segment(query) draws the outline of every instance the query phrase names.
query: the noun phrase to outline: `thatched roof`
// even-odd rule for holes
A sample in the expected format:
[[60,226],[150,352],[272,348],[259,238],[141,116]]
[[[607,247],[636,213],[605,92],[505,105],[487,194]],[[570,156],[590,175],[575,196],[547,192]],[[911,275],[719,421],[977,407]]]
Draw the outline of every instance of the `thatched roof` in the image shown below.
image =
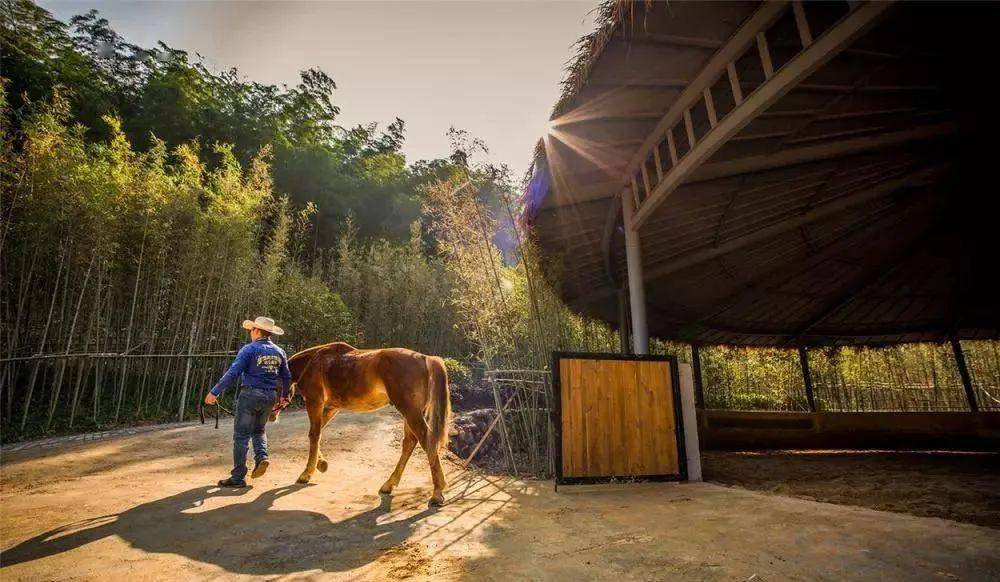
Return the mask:
[[598,9],[597,30],[581,40],[553,112],[553,129],[540,145],[528,209],[538,244],[561,262],[563,297],[576,309],[618,325],[618,292],[625,279],[620,195],[634,196],[638,203],[651,331],[659,337],[709,343],[766,344],[878,343],[1000,336],[1000,302],[995,283],[997,241],[993,234],[992,193],[989,155],[997,126],[985,74],[996,62],[991,29],[995,7],[966,4],[805,3],[801,13],[793,4],[748,2],[710,3],[673,1],[668,3],[607,2]]

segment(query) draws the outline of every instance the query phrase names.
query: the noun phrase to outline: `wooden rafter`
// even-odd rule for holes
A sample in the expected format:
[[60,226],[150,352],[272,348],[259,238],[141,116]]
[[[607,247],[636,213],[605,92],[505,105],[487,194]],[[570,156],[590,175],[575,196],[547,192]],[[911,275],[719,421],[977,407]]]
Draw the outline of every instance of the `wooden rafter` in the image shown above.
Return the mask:
[[737,290],[705,307],[692,324],[712,325],[708,323],[742,302],[764,296],[773,290],[778,289],[804,273],[823,265],[865,239],[886,230],[889,225],[904,223],[927,209],[927,204],[913,204],[904,209],[901,214],[888,214],[878,215],[872,220],[861,223],[821,248],[811,250],[812,254],[802,264],[780,265],[775,268],[763,270],[750,280],[743,282]]
[[940,166],[918,172],[906,177],[886,181],[872,188],[859,191],[814,208],[796,217],[784,220],[769,226],[730,240],[720,245],[689,254],[657,266],[650,266],[646,272],[646,279],[651,280],[686,268],[769,238],[823,218],[871,201],[905,187],[911,187],[928,183],[932,176],[945,168]]
[[[890,7],[890,3],[868,2],[854,10],[790,60],[711,129],[664,176],[637,211],[630,228],[638,229],[678,186],[684,182],[713,154],[748,124],[803,80],[845,48],[874,23]],[[748,44],[759,37],[782,12],[768,13],[765,19],[757,15],[769,9],[773,3],[765,3],[713,58],[710,63],[715,66],[710,75],[698,76],[699,84],[687,87],[701,95],[704,88],[714,83],[734,57],[721,63],[714,62],[719,55],[732,53],[739,56]],[[658,143],[665,128],[649,139],[649,146],[642,149],[634,165],[636,170],[652,149]],[[694,100],[684,101],[678,99],[674,104],[681,108],[680,117],[688,115]],[[673,127],[676,121],[666,122],[667,127]]]
[[764,3],[748,20],[709,60],[696,77],[688,82],[682,92],[674,101],[628,165],[626,175],[634,174],[653,148],[661,139],[681,118],[683,114],[702,94],[703,88],[714,83],[730,64],[738,59],[746,48],[755,40],[755,35],[758,30],[769,26],[781,16],[788,2],[779,0]]
[[[886,195],[897,188],[921,184],[930,177],[925,171],[920,174],[897,180],[886,182],[876,189],[862,191],[835,202],[815,208],[797,218],[791,226],[784,222],[745,235],[697,253],[691,253],[646,272],[646,280],[650,281],[654,278],[698,263],[720,258],[723,253],[732,252],[744,246],[806,225],[823,217],[869,201],[880,195]],[[757,293],[756,287],[759,281],[751,281],[742,289],[713,305],[699,316],[698,321],[710,320],[723,312],[748,293]],[[613,295],[617,291],[612,287],[597,287],[571,300],[575,305],[586,305]],[[840,242],[825,246],[816,256],[816,261],[822,261],[839,251],[854,238],[857,231],[842,238]],[[775,271],[766,271],[759,280],[783,281],[782,275]],[[921,205],[907,207],[907,212],[921,210]],[[574,255],[574,262],[579,266],[580,257]],[[660,273],[659,270],[665,268],[668,272]]]
[[865,272],[852,284],[840,292],[796,332],[793,337],[799,340],[825,321],[826,321],[847,305],[866,289],[889,277],[900,268],[909,259],[926,248],[928,244],[934,237],[930,234],[925,234],[918,237],[916,241],[908,245],[894,256],[882,263],[871,267]]
[[958,131],[958,125],[954,123],[945,123],[874,136],[839,141],[832,143],[788,149],[771,154],[747,157],[702,165],[697,171],[693,172],[687,181],[691,183],[768,170],[798,164],[830,159],[891,148],[911,142],[935,138],[953,134]]

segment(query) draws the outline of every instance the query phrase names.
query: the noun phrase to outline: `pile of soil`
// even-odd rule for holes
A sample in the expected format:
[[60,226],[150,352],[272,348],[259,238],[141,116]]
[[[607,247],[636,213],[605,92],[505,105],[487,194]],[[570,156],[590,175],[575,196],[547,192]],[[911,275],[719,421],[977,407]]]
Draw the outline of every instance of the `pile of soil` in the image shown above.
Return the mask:
[[481,379],[471,380],[460,382],[453,382],[450,386],[451,405],[454,412],[465,412],[483,409],[495,409],[495,403],[492,388],[487,380]]

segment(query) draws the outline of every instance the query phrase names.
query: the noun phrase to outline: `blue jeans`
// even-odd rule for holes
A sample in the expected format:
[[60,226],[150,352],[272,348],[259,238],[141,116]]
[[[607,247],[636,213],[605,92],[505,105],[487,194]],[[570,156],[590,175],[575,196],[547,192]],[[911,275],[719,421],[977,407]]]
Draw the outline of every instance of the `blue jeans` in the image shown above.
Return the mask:
[[265,426],[273,407],[275,399],[275,391],[244,387],[239,396],[235,407],[233,456],[234,464],[231,474],[233,480],[243,482],[247,473],[246,459],[248,450],[248,441],[252,440],[256,463],[268,458],[267,445]]

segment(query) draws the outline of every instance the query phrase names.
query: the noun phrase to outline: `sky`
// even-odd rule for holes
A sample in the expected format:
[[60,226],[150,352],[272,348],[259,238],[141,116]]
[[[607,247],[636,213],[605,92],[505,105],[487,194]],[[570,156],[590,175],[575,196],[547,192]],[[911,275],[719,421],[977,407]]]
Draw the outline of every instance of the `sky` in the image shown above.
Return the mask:
[[486,141],[492,162],[507,163],[518,177],[528,169],[536,141],[545,133],[551,108],[559,96],[564,67],[573,54],[572,43],[593,29],[593,13],[598,1],[496,2],[419,1],[387,2],[110,2],[90,0],[42,0],[38,3],[62,21],[95,7],[127,41],[150,48],[158,41],[203,56],[209,67],[219,70],[235,67],[248,79],[275,84],[296,84],[300,70],[319,66],[338,83],[334,100],[341,108],[340,124],[346,126],[376,121],[383,125],[400,116],[407,123],[404,153],[409,161],[441,157],[450,153],[446,132],[452,125]]

